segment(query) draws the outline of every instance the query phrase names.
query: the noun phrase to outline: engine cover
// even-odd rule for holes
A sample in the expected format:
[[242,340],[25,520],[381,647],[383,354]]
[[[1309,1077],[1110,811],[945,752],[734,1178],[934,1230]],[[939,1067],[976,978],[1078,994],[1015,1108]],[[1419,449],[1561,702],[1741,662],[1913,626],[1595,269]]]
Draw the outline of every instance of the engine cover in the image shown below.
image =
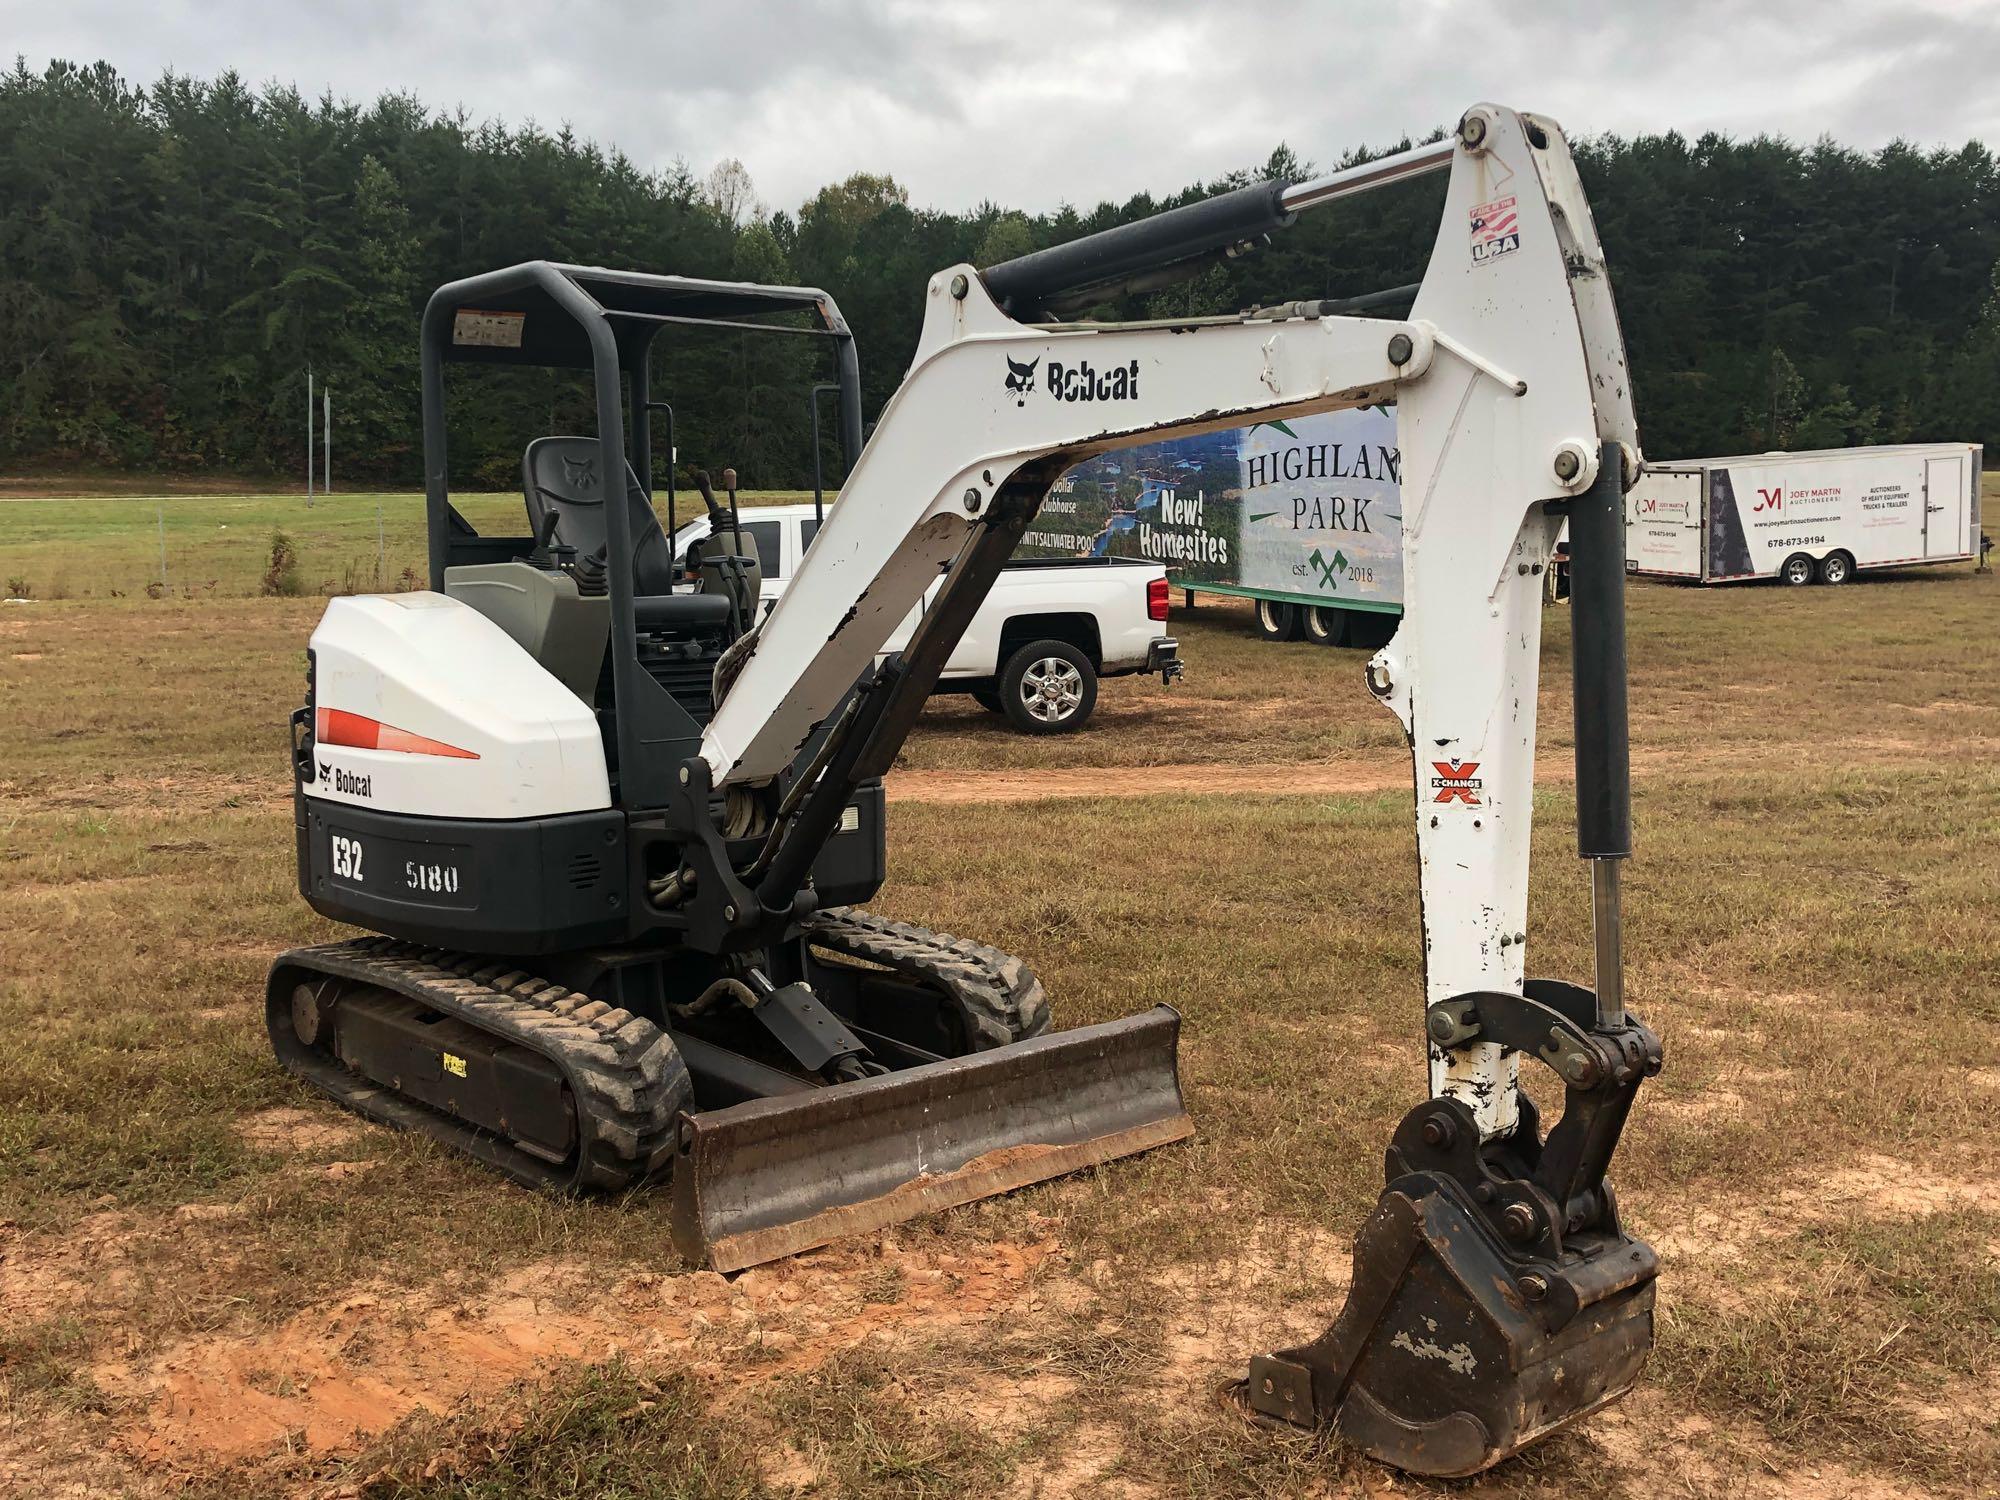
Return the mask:
[[414,592],[334,598],[310,640],[315,678],[299,768],[301,787],[307,798],[391,813],[462,819],[531,819],[609,808],[610,790],[602,738],[593,710],[485,615],[441,593]]

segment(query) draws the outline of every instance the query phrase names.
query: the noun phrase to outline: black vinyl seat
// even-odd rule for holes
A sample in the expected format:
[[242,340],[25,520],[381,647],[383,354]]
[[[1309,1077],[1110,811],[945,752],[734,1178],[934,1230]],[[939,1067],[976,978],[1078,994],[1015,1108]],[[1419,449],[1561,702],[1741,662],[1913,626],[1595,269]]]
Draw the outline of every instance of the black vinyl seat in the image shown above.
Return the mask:
[[[523,487],[533,535],[542,538],[553,516],[553,542],[571,548],[579,560],[605,559],[609,550],[600,443],[595,437],[553,436],[532,440],[523,457]],[[730,599],[715,594],[673,593],[674,569],[671,548],[652,506],[629,463],[621,463],[632,551],[635,623],[642,627],[720,626],[729,622]]]

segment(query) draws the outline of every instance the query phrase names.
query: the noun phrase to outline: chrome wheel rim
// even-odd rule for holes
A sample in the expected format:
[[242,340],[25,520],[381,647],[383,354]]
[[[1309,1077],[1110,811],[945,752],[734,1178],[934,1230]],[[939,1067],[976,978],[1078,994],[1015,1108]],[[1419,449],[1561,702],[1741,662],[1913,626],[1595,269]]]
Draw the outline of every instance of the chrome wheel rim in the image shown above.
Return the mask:
[[1060,657],[1046,657],[1034,661],[1022,675],[1020,690],[1021,701],[1031,715],[1042,722],[1057,723],[1071,716],[1082,702],[1083,675],[1072,663]]

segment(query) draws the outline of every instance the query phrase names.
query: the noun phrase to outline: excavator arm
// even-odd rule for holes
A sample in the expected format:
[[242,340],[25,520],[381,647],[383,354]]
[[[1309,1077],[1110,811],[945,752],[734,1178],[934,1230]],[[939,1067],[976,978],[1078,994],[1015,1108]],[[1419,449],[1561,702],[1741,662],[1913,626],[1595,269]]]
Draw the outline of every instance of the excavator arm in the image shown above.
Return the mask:
[[[1653,1253],[1622,1234],[1604,1171],[1639,1081],[1659,1068],[1658,1040],[1624,1012],[1618,977],[1616,862],[1627,854],[1621,541],[1613,518],[1640,462],[1624,352],[1602,253],[1566,142],[1553,121],[1486,104],[1467,111],[1451,140],[1308,183],[1262,185],[984,272],[962,264],[931,278],[917,354],[784,598],[725,666],[732,676],[700,749],[714,788],[774,785],[830,716],[842,715],[786,798],[755,897],[769,916],[809,907],[806,873],[856,783],[886,770],[951,649],[1056,477],[1085,457],[1125,446],[1393,400],[1402,454],[1405,613],[1396,636],[1368,665],[1368,685],[1400,719],[1413,751],[1432,1094],[1397,1130],[1382,1203],[1357,1240],[1354,1292],[1343,1318],[1316,1343],[1253,1361],[1246,1399],[1264,1416],[1332,1425],[1376,1455],[1420,1473],[1472,1473],[1630,1387],[1651,1344]],[[1418,171],[1450,169],[1439,235],[1408,319],[1331,316],[1314,303],[1227,317],[1133,325],[1021,321],[1184,266],[1322,205]],[[1566,517],[1575,543],[1580,852],[1592,860],[1599,956],[1596,991],[1526,977],[1525,956],[1543,575]],[[1516,1079],[1523,1053],[1556,1069],[1567,1088],[1565,1117],[1545,1136]],[[876,654],[942,571],[948,576],[908,648],[876,669]]]
[[[959,633],[1055,478],[1079,461],[1106,449],[1395,400],[1403,469],[1406,610],[1400,631],[1369,667],[1369,682],[1410,733],[1417,783],[1428,1000],[1522,985],[1543,577],[1566,503],[1598,481],[1601,445],[1616,444],[1619,468],[1636,475],[1638,451],[1622,342],[1596,232],[1564,139],[1554,122],[1483,104],[1467,113],[1453,142],[1409,154],[1413,166],[1451,171],[1439,233],[1410,319],[1252,315],[1151,325],[1020,324],[1001,309],[978,270],[960,265],[931,278],[918,352],[791,585],[759,629],[701,744],[716,787],[766,782],[788,767],[941,572],[951,572],[891,682],[864,696],[849,732],[849,778],[885,771]],[[1515,1126],[1513,1062],[1485,1044],[1434,1059],[1434,1088],[1469,1104],[1489,1138]],[[1308,208],[1400,176],[1395,159],[1283,192]],[[789,902],[825,833],[803,826],[761,893],[768,906]],[[848,790],[829,784],[824,801],[837,810]]]

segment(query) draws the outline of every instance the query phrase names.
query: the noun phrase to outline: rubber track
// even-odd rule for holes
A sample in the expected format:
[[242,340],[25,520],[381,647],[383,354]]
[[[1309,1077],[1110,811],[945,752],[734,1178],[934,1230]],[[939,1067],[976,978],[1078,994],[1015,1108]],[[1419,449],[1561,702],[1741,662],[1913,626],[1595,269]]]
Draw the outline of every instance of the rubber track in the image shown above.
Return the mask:
[[[309,971],[367,983],[411,998],[551,1060],[565,1073],[576,1108],[578,1147],[569,1166],[555,1167],[488,1135],[476,1154],[524,1182],[576,1191],[614,1191],[641,1183],[669,1163],[678,1114],[692,1103],[692,1083],[676,1046],[653,1022],[501,962],[375,937],[289,951],[274,964],[272,1006],[280,971]],[[428,1118],[452,1124],[454,1131],[432,1131],[449,1141],[471,1127],[379,1086],[338,1091],[317,1075],[328,1067],[349,1079],[360,1080],[323,1050],[305,1054],[311,1066],[301,1069],[279,1039],[280,1014],[273,1008],[273,1036],[287,1065],[362,1113],[420,1131]],[[288,977],[283,991],[287,1002],[295,977]],[[400,1108],[384,1107],[382,1096],[390,1096]],[[281,1022],[289,1030],[288,1009]]]
[[1051,1024],[1051,1006],[1041,982],[1026,961],[990,946],[890,919],[858,908],[839,907],[816,913],[802,927],[808,943],[880,965],[943,990],[957,1001],[968,1026],[970,1050],[983,1051],[1046,1032]]

